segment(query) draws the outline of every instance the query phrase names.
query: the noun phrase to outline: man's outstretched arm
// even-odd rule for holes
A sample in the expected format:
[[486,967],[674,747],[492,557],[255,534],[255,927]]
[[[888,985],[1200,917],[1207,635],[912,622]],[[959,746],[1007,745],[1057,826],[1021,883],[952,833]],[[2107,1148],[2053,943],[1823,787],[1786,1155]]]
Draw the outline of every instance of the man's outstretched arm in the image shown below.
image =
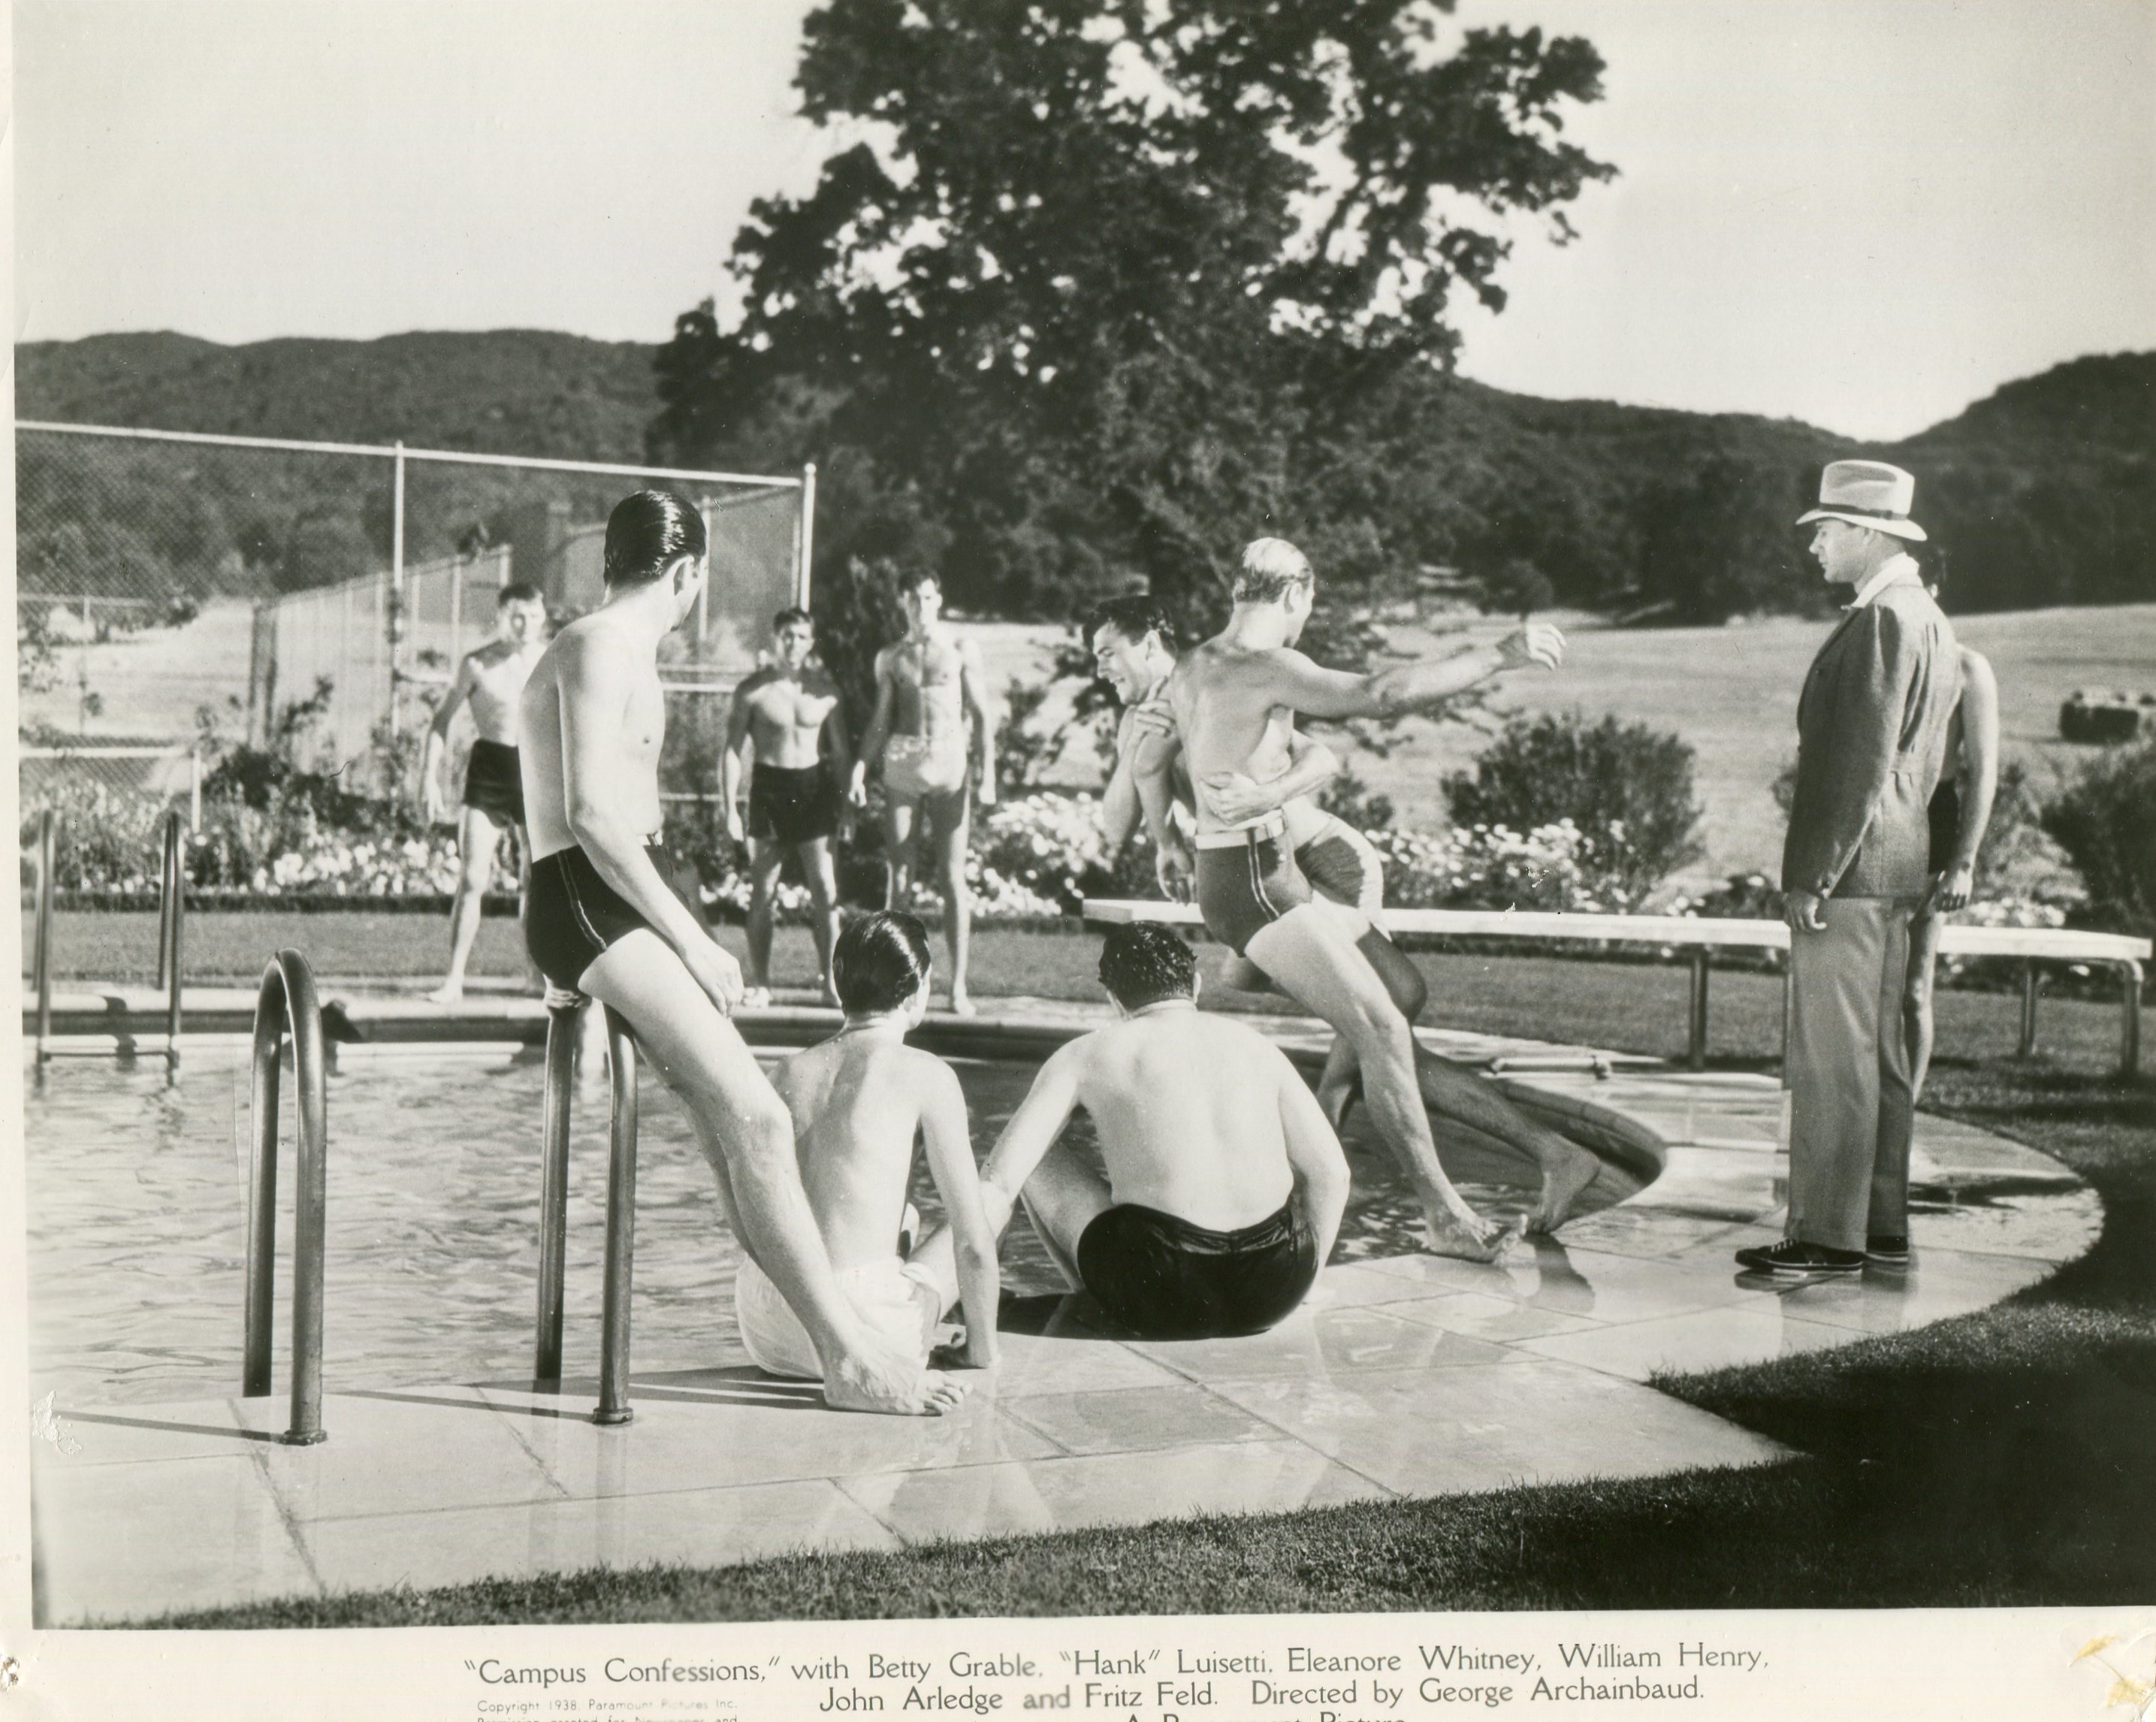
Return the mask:
[[982,1193],[989,1223],[998,1236],[1009,1223],[1022,1188],[1067,1123],[1075,1106],[1085,1041],[1069,1043],[1045,1061],[1027,1097],[1014,1113],[981,1169]]
[[1360,675],[1324,668],[1293,648],[1278,648],[1268,655],[1276,702],[1299,712],[1319,718],[1394,717],[1421,711],[1505,671],[1532,666],[1553,669],[1562,662],[1565,644],[1559,630],[1548,625],[1535,622],[1491,645],[1471,646],[1443,657],[1416,660],[1372,674]]

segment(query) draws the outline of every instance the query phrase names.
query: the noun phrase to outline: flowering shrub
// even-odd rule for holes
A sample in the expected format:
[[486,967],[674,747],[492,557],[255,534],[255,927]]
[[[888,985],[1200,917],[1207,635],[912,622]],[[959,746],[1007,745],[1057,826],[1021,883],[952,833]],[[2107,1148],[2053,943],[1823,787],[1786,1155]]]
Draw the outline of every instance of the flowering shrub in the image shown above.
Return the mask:
[[1625,912],[1635,906],[1621,880],[1592,864],[1597,857],[1623,847],[1623,830],[1617,825],[1592,838],[1567,819],[1521,834],[1499,824],[1438,835],[1387,828],[1365,833],[1386,861],[1386,902],[1392,906],[1440,908],[1521,909],[1584,912]]

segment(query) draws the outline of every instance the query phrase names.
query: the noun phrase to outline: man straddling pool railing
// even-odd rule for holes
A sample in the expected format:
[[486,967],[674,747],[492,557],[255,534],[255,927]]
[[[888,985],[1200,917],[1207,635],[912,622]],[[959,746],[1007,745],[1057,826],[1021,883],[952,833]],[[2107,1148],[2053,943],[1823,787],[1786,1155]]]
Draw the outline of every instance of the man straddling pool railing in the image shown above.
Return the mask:
[[[1293,649],[1313,608],[1315,574],[1299,549],[1270,537],[1246,546],[1233,592],[1235,608],[1224,632],[1179,658],[1161,692],[1174,733],[1146,737],[1133,766],[1147,825],[1168,872],[1191,876],[1209,932],[1260,967],[1286,992],[1329,1023],[1352,1044],[1374,1123],[1413,1184],[1424,1211],[1427,1246],[1436,1252],[1486,1262],[1503,1252],[1511,1230],[1476,1215],[1458,1194],[1438,1159],[1424,1098],[1430,1072],[1409,1025],[1362,943],[1372,929],[1362,910],[1317,898],[1296,860],[1282,813],[1254,809],[1251,794],[1290,769],[1294,717],[1396,717],[1428,707],[1505,670],[1560,663],[1563,638],[1548,625],[1529,625],[1496,644],[1364,675],[1326,669]],[[1474,1114],[1502,1102],[1464,1072],[1439,1072],[1445,1108],[1532,1154],[1542,1166],[1543,1189],[1534,1221],[1545,1230],[1558,1223],[1594,1172],[1594,1157],[1539,1128],[1522,1134],[1494,1113],[1489,1124]],[[1169,821],[1178,751],[1196,799],[1195,860]]]
[[[1247,1335],[1269,1329],[1300,1305],[1333,1247],[1349,1192],[1349,1170],[1336,1136],[1306,1086],[1283,1052],[1233,1018],[1198,1012],[1195,958],[1178,933],[1156,923],[1113,928],[1104,939],[1098,972],[1121,1020],[1065,1045],[1048,1058],[982,1169],[981,1193],[989,1226],[1000,1233],[1019,1201],[1068,1283],[1091,1293],[1117,1325],[1142,1338],[1173,1339]],[[1075,1108],[1090,1114],[1101,1150],[1105,1179],[1058,1139]],[[948,1279],[937,1252],[950,1251],[947,1235],[925,1239],[919,1253]]]
[[518,706],[521,777],[533,856],[526,932],[532,959],[550,980],[593,997],[624,1017],[657,1072],[685,1103],[715,1177],[726,1221],[806,1329],[822,1365],[826,1399],[837,1408],[935,1414],[957,1403],[968,1389],[873,1334],[840,1292],[802,1187],[789,1113],[728,1018],[743,993],[740,969],[671,886],[657,839],[663,821],[656,774],[665,723],[656,658],[660,642],[693,612],[708,577],[705,529],[696,509],[672,492],[644,490],[624,500],[609,517],[604,545],[604,598],[598,609],[565,627],[534,668]]

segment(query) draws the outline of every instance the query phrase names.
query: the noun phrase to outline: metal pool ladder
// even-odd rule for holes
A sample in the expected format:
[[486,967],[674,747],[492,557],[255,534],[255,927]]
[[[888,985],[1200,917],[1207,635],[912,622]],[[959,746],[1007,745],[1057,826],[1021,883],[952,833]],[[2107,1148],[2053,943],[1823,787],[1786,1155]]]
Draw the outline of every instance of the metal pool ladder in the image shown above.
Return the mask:
[[[636,1044],[627,1023],[609,1007],[604,1008],[611,1077],[610,1149],[607,1193],[598,1401],[591,1421],[603,1426],[626,1424],[633,1418],[629,1385],[638,1128]],[[562,1372],[571,1105],[579,1020],[592,1002],[587,996],[549,984],[547,993],[548,1022],[546,1043],[536,1321],[533,1373],[536,1388],[558,1391]]]
[[290,1037],[297,1100],[291,1419],[282,1442],[308,1446],[327,1439],[321,1421],[326,1162],[327,1146],[325,1047],[319,997],[309,965],[297,949],[279,951],[264,970],[253,1029],[252,1100],[254,1133],[249,1189],[242,1393],[246,1397],[267,1397],[271,1390],[271,1349],[274,1313],[280,1059],[285,1037]]

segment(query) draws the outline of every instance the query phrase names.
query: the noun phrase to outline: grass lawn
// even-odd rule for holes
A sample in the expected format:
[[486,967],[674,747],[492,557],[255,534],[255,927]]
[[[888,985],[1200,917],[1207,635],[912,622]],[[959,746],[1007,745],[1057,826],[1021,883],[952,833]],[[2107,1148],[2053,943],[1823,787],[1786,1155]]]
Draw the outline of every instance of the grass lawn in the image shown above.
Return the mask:
[[1799,1447],[1804,1456],[1758,1469],[1683,1472],[1670,1477],[965,1543],[895,1554],[798,1556],[714,1570],[662,1566],[247,1606],[167,1617],[160,1624],[214,1627],[1255,1611],[2118,1604],[2156,1593],[2156,1092],[2038,1063],[1940,1067],[1929,1100],[1940,1110],[2029,1141],[2071,1165],[2102,1195],[2107,1226],[2092,1253],[2047,1281],[1980,1313],[1815,1355],[1658,1382],[1666,1390]]
[[[1417,953],[1431,986],[1424,1021],[1433,1025],[1589,1044],[1673,1058],[1685,1055],[1688,974],[1680,966]],[[275,949],[296,945],[322,978],[418,984],[438,979],[446,955],[446,917],[398,914],[198,912],[187,920],[186,974],[197,983],[253,984]],[[974,992],[1096,1000],[1097,939],[1079,933],[983,928],[975,936],[973,962]],[[155,974],[155,914],[63,912],[55,918],[55,974],[61,978],[149,982]],[[1779,1058],[1782,1008],[1780,980],[1766,974],[1718,972],[1711,981],[1711,1053],[1717,1064],[1751,1065]],[[1943,1051],[1969,1059],[2008,1056],[2018,1044],[2019,999],[2008,994],[1942,990],[1937,1009]],[[2041,1045],[2069,1069],[2099,1072],[2116,1060],[2119,1010],[2107,1000],[2047,1000],[2040,1017]],[[483,921],[470,974],[504,983],[521,979],[523,951],[518,923],[501,917]],[[805,929],[781,928],[772,965],[778,984],[808,986],[814,974],[814,947]],[[1216,1002],[1278,1005],[1270,995],[1230,995],[1218,984],[1225,948],[1210,942],[1199,947],[1201,967]],[[721,938],[738,956],[745,951],[741,929],[725,928]]]

